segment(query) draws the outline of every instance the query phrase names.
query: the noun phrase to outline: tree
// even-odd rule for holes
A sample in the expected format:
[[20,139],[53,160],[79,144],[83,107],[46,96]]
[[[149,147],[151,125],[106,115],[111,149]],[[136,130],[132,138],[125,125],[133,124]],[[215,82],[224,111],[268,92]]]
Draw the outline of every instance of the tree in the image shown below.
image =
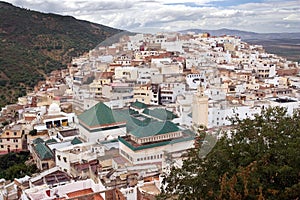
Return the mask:
[[29,135],[33,136],[37,135],[37,131],[38,130],[34,129],[30,131],[29,134]]
[[2,126],[5,126],[9,124],[9,121],[4,121],[3,123],[2,121]]
[[3,178],[7,180],[12,180],[15,178],[20,178],[25,176],[26,175],[30,175],[34,173],[38,172],[38,170],[35,164],[25,164],[25,163],[28,159],[30,155],[30,152],[22,152],[16,153],[12,152],[5,155],[0,156],[0,179]]
[[249,118],[242,120],[236,117],[232,119],[232,128],[230,132],[219,139],[217,143],[209,154],[205,157],[198,156],[201,148],[194,149],[190,151],[188,157],[184,162],[182,168],[173,168],[170,174],[165,178],[163,182],[166,186],[159,198],[162,199],[167,199],[175,195],[180,199],[268,199],[298,199],[300,192],[300,155],[298,151],[300,143],[300,111],[296,111],[292,116],[288,116],[285,108],[274,107],[263,110],[261,114],[256,116],[252,119]]

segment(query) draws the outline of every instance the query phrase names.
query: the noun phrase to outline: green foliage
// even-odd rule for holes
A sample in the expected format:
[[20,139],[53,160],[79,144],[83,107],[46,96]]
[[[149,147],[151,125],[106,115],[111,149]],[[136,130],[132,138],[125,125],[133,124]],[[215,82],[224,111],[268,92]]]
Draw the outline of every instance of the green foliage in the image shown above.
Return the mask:
[[67,63],[69,63],[72,57],[80,55],[95,47],[105,39],[122,31],[112,28],[76,19],[69,16],[63,16],[52,14],[46,14],[15,7],[8,3],[0,2],[0,86],[0,91],[1,95],[0,102],[0,107],[4,106],[9,103],[15,103],[18,97],[26,95],[26,91],[31,90],[41,80],[45,79],[45,74],[49,74],[51,71],[65,68]]
[[29,134],[29,135],[33,136],[37,135],[37,131],[38,130],[34,129],[30,131]]
[[9,121],[4,121],[2,124],[2,126],[5,126],[9,124]]
[[160,195],[159,199],[167,199],[177,194],[178,199],[279,199],[296,199],[299,197],[300,185],[300,155],[298,151],[300,143],[300,111],[295,112],[293,116],[288,116],[285,109],[276,107],[263,110],[261,115],[257,115],[254,119],[239,120],[238,118],[233,118],[233,128],[229,135],[225,134],[217,143],[209,154],[204,158],[199,156],[200,148],[189,151],[189,158],[185,160],[182,168],[173,168],[169,176],[164,179],[164,183],[168,183],[165,191]]
[[25,161],[27,161],[29,157],[30,153],[28,152],[22,152],[18,153],[11,153],[4,155],[0,157],[0,178],[3,178],[7,180],[13,180],[14,178],[18,178],[23,177],[26,175],[30,175],[37,172],[37,168],[36,165],[32,164],[28,165],[25,165]]

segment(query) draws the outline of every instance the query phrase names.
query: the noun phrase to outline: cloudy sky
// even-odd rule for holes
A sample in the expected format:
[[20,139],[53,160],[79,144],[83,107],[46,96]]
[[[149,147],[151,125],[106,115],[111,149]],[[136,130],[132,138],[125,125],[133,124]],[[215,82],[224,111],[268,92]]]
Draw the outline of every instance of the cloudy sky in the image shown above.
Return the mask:
[[257,32],[300,32],[300,0],[200,0],[196,1],[186,0],[94,0],[4,0],[17,6],[43,12],[74,16],[78,19],[86,20],[116,28],[132,31],[154,33],[160,31],[173,31],[184,30],[193,28],[206,29],[214,29],[225,28],[234,29]]

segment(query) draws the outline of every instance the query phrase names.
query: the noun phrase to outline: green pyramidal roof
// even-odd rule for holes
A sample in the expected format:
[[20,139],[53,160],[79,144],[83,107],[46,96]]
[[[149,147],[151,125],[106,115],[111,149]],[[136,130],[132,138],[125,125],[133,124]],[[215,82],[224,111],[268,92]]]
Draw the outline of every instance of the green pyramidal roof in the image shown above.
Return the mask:
[[[111,109],[103,103],[99,103],[95,105],[95,106],[78,116],[80,123],[87,128],[96,128],[100,127],[104,125],[112,125],[117,123],[122,122],[126,125],[127,132],[133,135],[138,138],[148,137],[151,136],[169,133],[176,132],[180,130],[178,126],[168,120],[172,119],[176,116],[171,112],[164,109],[157,109],[151,110],[145,109],[144,114],[139,114],[135,111],[131,109],[120,109],[113,110]],[[159,121],[155,119],[151,119],[148,115],[152,115],[159,119],[162,117],[163,121]],[[141,103],[136,101],[135,103],[139,104]]]
[[148,115],[152,116],[161,120],[174,120],[172,119],[177,118],[177,116],[170,111],[165,109],[160,108],[156,108],[151,110],[147,108],[145,109],[144,109],[143,113]]
[[71,142],[72,145],[81,144],[82,142],[79,138],[75,137]]
[[80,123],[86,126],[91,127],[95,127],[105,125],[113,124],[117,122],[121,122],[116,119],[111,109],[103,103],[101,102],[91,108],[87,110],[78,116],[78,118],[80,121]]
[[43,160],[51,159],[53,158],[53,154],[49,148],[43,143],[40,143],[36,144],[34,148],[36,153],[37,153],[40,159]]
[[46,141],[45,140],[45,144],[57,143],[58,142],[54,139],[53,138],[49,139]]

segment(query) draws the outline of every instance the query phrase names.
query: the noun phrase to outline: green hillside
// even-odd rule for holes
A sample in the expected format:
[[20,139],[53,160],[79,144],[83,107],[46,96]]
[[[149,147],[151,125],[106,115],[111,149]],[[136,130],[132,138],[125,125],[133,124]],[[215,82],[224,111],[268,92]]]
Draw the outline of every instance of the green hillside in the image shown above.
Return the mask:
[[27,91],[34,87],[39,80],[43,80],[45,75],[54,70],[65,68],[67,63],[70,62],[71,58],[79,55],[93,48],[107,38],[122,31],[105,26],[76,19],[70,16],[64,16],[53,14],[47,14],[20,8],[14,6],[5,2],[0,2],[0,94],[0,107],[10,103],[14,103],[17,99],[17,97],[25,95]]

